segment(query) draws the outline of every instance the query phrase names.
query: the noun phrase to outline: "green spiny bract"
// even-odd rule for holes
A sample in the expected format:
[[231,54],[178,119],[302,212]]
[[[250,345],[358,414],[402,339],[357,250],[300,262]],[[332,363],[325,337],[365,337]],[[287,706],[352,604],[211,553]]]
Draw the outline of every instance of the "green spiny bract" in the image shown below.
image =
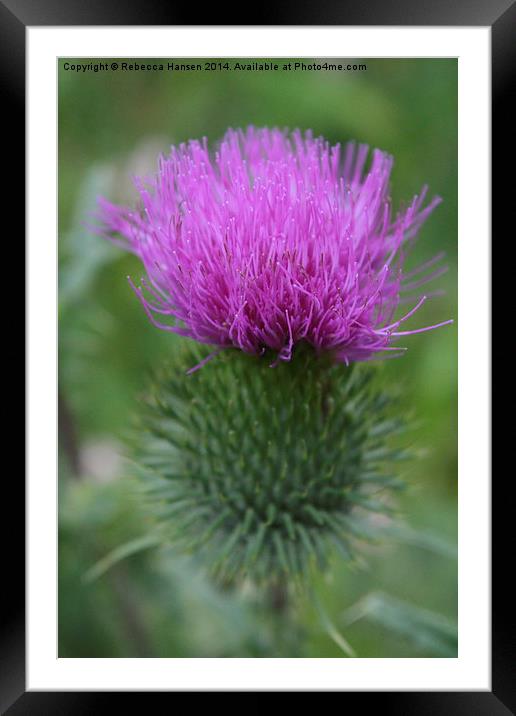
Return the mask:
[[184,373],[206,356],[202,349],[189,342],[176,352],[169,366],[156,377],[138,435],[136,456],[145,492],[164,541],[204,557],[209,568],[224,582],[243,575],[260,582],[287,577],[297,581],[306,575],[312,561],[324,567],[331,545],[351,559],[356,541],[368,537],[371,512],[389,512],[384,489],[401,487],[400,481],[383,473],[383,465],[404,456],[387,444],[389,436],[400,428],[400,422],[388,418],[389,397],[375,388],[372,369],[364,365],[343,366],[332,364],[328,357],[318,358],[311,348],[299,345],[291,362],[271,367],[267,357],[256,358],[232,349],[224,352],[192,375]]

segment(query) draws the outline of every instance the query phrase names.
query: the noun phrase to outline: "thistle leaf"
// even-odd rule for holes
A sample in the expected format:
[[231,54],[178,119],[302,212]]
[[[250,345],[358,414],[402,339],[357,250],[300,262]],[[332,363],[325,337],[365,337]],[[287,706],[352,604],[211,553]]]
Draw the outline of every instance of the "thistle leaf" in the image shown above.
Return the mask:
[[115,548],[92,566],[83,576],[83,582],[88,583],[93,582],[118,563],[123,560],[139,552],[158,545],[159,541],[155,535],[145,535],[145,536],[132,540]]
[[319,599],[314,594],[313,601],[319,616],[322,625],[325,631],[328,635],[347,656],[351,658],[355,658],[356,654],[352,647],[333,623],[329,617],[326,611],[323,607]]
[[360,619],[366,618],[408,640],[413,643],[415,647],[434,656],[447,657],[453,657],[457,655],[457,625],[443,616],[401,600],[381,592],[372,592],[361,599],[344,613],[344,621],[348,626]]

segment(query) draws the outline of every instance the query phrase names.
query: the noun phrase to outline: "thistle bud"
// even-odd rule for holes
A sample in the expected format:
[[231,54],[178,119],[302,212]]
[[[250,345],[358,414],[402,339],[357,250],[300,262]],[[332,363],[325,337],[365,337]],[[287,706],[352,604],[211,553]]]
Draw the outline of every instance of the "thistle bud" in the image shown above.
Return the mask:
[[190,343],[177,352],[169,366],[161,371],[147,400],[137,445],[143,488],[163,541],[201,556],[208,568],[223,581],[245,576],[258,582],[287,577],[299,582],[309,571],[311,563],[324,568],[331,547],[336,548],[347,558],[353,558],[357,542],[369,533],[370,513],[390,511],[385,491],[400,484],[384,472],[401,453],[388,445],[388,437],[400,427],[400,421],[389,418],[389,398],[376,387],[372,367],[356,365],[346,368],[331,362],[327,356],[318,357],[309,345],[297,346],[291,361],[270,369],[268,361],[232,350],[219,355],[208,368],[188,375],[185,369],[202,359],[202,351]]

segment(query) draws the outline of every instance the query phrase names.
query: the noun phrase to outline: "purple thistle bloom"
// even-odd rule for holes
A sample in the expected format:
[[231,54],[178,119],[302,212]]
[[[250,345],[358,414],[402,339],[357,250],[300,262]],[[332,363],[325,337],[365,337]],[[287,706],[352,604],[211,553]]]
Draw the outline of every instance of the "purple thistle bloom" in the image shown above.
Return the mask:
[[[294,346],[301,341],[309,342],[317,352],[330,351],[342,362],[361,361],[403,350],[390,345],[397,337],[430,330],[451,321],[413,330],[401,330],[401,324],[418,310],[427,296],[408,296],[446,269],[435,267],[443,256],[438,256],[409,274],[402,273],[405,255],[423,222],[440,200],[438,196],[425,206],[426,186],[404,211],[392,216],[388,187],[393,159],[381,150],[374,150],[368,171],[364,171],[369,147],[350,143],[343,150],[311,134],[249,127],[246,131],[229,129],[213,158],[209,153],[206,139],[172,147],[170,156],[160,158],[158,174],[150,180],[135,179],[142,203],[139,211],[114,205],[102,198],[100,202],[101,231],[141,258],[147,274],[138,288],[131,283],[154,326],[221,348],[234,346],[250,354],[262,354],[270,348],[280,360],[290,360]],[[397,307],[410,299],[414,306],[400,318],[394,318]]]

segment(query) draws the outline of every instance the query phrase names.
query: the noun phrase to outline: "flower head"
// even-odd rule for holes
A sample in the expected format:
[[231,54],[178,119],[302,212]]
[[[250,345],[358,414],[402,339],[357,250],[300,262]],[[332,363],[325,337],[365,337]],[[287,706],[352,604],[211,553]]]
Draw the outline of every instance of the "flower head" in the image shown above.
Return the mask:
[[290,360],[295,344],[306,341],[318,352],[329,351],[341,362],[359,361],[401,350],[390,344],[400,336],[428,330],[434,326],[400,331],[402,323],[416,312],[427,297],[412,295],[412,309],[396,318],[397,307],[422,285],[439,274],[439,256],[407,275],[403,271],[404,257],[422,224],[439,201],[437,197],[424,206],[426,188],[402,211],[393,216],[388,188],[393,159],[381,150],[374,150],[367,171],[368,146],[349,144],[342,150],[311,134],[250,127],[246,130],[229,130],[212,157],[206,139],[172,147],[170,155],[160,159],[157,175],[149,180],[136,179],[141,202],[137,210],[100,200],[100,218],[105,232],[142,259],[147,276],[135,290],[152,322],[159,327],[220,348],[233,347],[258,356],[271,349],[280,360]]

